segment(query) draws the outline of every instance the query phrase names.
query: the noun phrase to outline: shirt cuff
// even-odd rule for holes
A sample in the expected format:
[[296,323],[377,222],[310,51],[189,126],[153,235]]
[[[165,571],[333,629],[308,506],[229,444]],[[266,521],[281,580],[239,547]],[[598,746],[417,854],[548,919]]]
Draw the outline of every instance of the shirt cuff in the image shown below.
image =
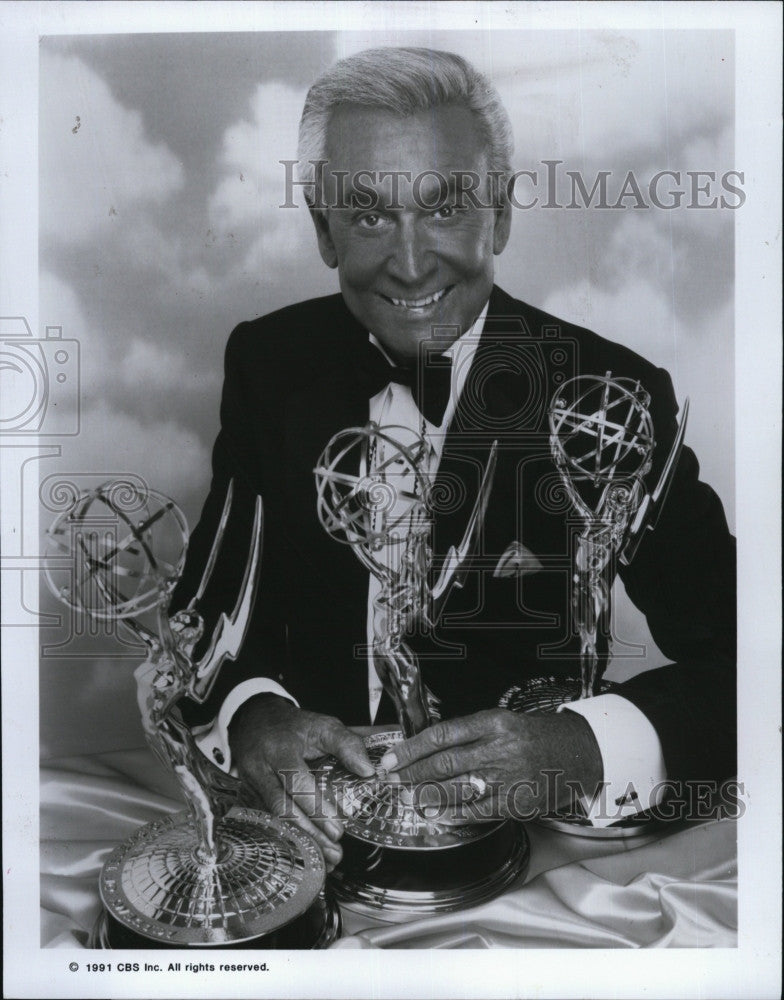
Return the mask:
[[228,727],[234,715],[244,702],[256,695],[270,693],[285,698],[299,708],[298,702],[278,683],[268,678],[255,678],[242,682],[232,689],[224,701],[213,724],[202,733],[193,735],[201,751],[223,771],[236,774],[236,770],[232,770],[231,754],[228,737]]
[[562,705],[557,711],[568,710],[581,715],[590,725],[600,750],[603,766],[603,785],[601,793],[591,798],[583,796],[580,801],[592,826],[604,827],[659,805],[665,791],[666,771],[660,740],[652,724],[644,714],[628,700],[617,694],[604,694]]

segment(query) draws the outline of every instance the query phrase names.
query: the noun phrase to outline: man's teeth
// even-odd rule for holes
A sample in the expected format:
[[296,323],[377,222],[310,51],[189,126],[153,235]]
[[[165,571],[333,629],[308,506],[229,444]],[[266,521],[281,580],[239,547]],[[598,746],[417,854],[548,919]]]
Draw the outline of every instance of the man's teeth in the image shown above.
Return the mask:
[[417,308],[423,308],[440,300],[446,293],[448,289],[444,288],[434,294],[418,300],[406,300],[389,297],[391,302],[396,306],[410,309]]

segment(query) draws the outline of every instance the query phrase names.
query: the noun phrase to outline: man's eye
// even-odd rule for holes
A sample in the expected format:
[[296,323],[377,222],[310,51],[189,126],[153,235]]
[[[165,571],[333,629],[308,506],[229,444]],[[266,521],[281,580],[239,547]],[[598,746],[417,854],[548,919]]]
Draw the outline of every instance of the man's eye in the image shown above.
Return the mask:
[[357,218],[357,223],[362,227],[372,229],[377,228],[383,223],[383,217],[377,213],[367,213]]
[[455,206],[445,205],[433,210],[432,216],[438,219],[448,219],[457,215],[458,211]]

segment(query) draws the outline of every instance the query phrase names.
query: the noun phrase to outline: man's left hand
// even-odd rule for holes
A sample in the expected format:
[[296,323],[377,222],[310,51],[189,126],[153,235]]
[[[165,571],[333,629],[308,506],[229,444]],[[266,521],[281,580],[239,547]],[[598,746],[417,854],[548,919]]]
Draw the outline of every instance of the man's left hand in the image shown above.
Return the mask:
[[[490,709],[468,716],[438,723],[392,748],[379,763],[389,772],[388,780],[421,786],[415,796],[418,806],[443,811],[446,805],[451,820],[492,819],[507,816],[527,819],[563,807],[575,799],[574,782],[590,797],[603,774],[601,755],[592,731],[583,717],[573,712],[516,714],[506,709]],[[486,808],[481,808],[480,799],[486,799]]]

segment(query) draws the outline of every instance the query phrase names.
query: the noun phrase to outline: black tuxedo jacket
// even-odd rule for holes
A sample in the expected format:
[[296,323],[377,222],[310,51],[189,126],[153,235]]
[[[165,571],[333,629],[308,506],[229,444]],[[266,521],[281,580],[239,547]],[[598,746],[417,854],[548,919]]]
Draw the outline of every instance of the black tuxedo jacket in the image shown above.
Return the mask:
[[[252,502],[258,492],[264,498],[265,522],[261,581],[250,629],[237,663],[226,662],[210,699],[204,706],[186,707],[191,722],[210,720],[233,685],[254,676],[268,676],[282,683],[308,709],[335,715],[347,724],[368,724],[366,638],[368,576],[350,548],[328,537],[317,520],[314,467],[328,439],[338,431],[367,423],[370,390],[364,376],[369,336],[337,295],[300,303],[235,328],[227,346],[220,433],[214,446],[212,483],[172,607],[184,605],[197,587],[231,477],[235,482],[235,502],[224,548],[201,606],[209,629],[221,611],[232,609],[248,552]],[[463,534],[492,441],[499,441],[498,465],[478,554],[463,590],[454,592],[435,634],[412,637],[428,686],[442,702],[442,715],[453,716],[493,706],[508,687],[530,676],[579,674],[578,645],[568,618],[573,543],[580,527],[565,498],[549,451],[548,404],[559,383],[577,373],[637,378],[649,393],[656,440],[650,485],[656,482],[675,435],[677,406],[668,374],[627,349],[516,300],[495,287],[475,358],[446,438],[434,494],[434,566]],[[670,779],[716,779],[732,775],[735,767],[735,597],[734,546],[719,499],[699,478],[695,454],[684,448],[660,523],[644,540],[632,565],[619,570],[631,600],[644,612],[657,645],[674,664],[639,675],[623,685],[622,693],[645,713],[659,734]],[[538,571],[504,579],[492,572],[511,541],[519,540],[542,564]],[[382,718],[391,707],[382,700]]]

